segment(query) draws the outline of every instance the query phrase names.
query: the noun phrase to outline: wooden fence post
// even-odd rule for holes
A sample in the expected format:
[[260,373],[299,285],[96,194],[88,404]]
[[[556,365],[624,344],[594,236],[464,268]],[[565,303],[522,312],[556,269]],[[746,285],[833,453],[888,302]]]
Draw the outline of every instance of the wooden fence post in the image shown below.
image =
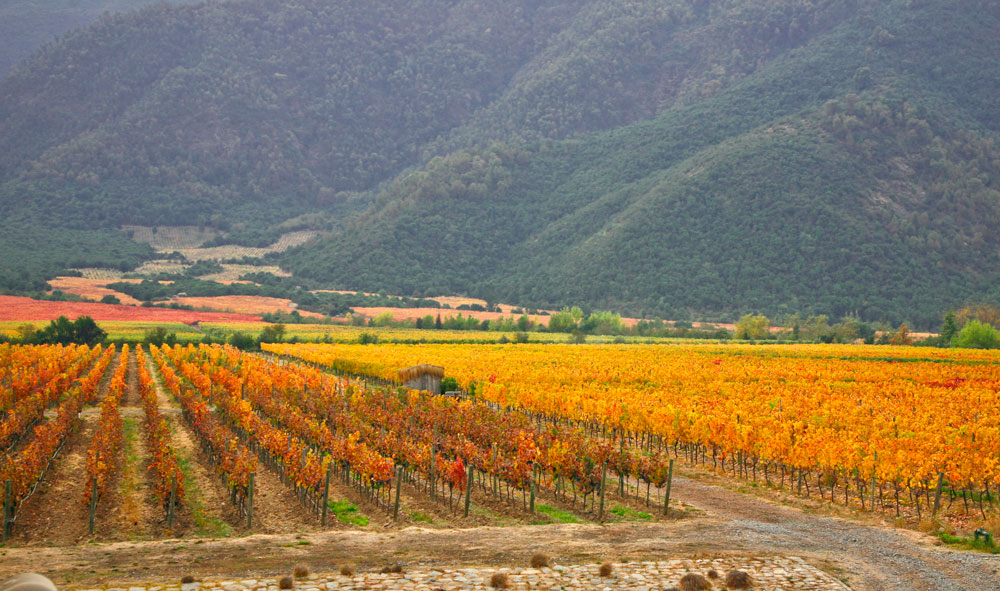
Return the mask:
[[13,501],[12,484],[12,480],[8,479],[5,482],[5,490],[2,517],[2,538],[3,542],[6,542],[11,533],[11,524],[10,517],[12,512]]
[[435,461],[436,452],[434,444],[432,442],[431,449],[431,454],[429,471],[430,491],[431,500],[436,500],[436,484]]
[[468,517],[470,508],[470,503],[475,471],[474,467],[469,463],[468,468],[467,481],[466,486],[464,508],[464,517]]
[[940,500],[942,491],[944,476],[944,472],[939,472],[939,475],[935,493],[934,505],[933,506],[932,515],[936,515],[936,514],[940,508]]
[[332,461],[328,466],[325,479],[324,492],[322,502],[322,517],[321,522],[322,526],[326,526],[328,522],[328,507],[330,483],[333,466]]
[[91,497],[89,511],[89,532],[91,535],[94,533],[96,508],[98,499],[98,483],[95,477],[92,481]]
[[600,484],[600,490],[599,521],[604,521],[605,496],[607,467],[607,463],[606,461],[602,464],[602,468]]
[[538,470],[537,466],[533,462],[532,467],[532,474],[530,484],[530,497],[529,510],[531,514],[535,513],[536,485],[536,475]]
[[670,458],[669,462],[664,501],[663,512],[664,516],[668,515],[672,483],[672,476],[674,465],[674,459]]
[[393,510],[393,520],[397,520],[399,511],[400,501],[400,497],[403,474],[403,466],[396,466],[396,486]]
[[247,522],[248,529],[252,529],[253,525],[253,506],[255,482],[255,473],[251,471],[249,479],[248,499]]
[[177,479],[176,474],[172,476],[170,494],[168,500],[168,509],[167,513],[168,529],[172,530],[174,522],[176,498]]

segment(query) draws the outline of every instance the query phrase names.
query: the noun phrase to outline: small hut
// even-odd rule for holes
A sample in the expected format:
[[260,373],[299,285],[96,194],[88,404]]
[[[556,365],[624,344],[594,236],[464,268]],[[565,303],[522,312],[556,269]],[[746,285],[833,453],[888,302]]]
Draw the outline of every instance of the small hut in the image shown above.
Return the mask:
[[441,383],[444,376],[444,367],[428,364],[421,364],[398,371],[398,379],[406,387],[411,389],[427,391],[436,394],[440,393],[441,389]]

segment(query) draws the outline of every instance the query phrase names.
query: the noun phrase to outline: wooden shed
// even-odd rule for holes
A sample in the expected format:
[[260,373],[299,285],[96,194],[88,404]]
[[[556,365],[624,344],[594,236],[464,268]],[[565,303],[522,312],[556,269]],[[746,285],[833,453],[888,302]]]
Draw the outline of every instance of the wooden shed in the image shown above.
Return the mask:
[[417,390],[422,390],[437,394],[441,392],[441,383],[444,376],[444,367],[428,364],[422,364],[401,370],[398,373],[399,380],[405,387]]

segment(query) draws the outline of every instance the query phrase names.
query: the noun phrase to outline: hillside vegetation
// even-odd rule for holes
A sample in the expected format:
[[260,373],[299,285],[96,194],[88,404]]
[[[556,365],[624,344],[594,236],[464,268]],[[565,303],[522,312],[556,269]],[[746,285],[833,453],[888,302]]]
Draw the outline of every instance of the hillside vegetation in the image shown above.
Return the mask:
[[[493,6],[470,0],[396,1],[238,0],[179,6],[156,5],[133,14],[111,16],[46,48],[0,84],[0,202],[32,228],[104,229],[108,242],[127,248],[118,224],[205,224],[246,238],[304,226],[329,232],[326,239],[275,257],[298,275],[339,287],[419,296],[455,292],[543,307],[575,303],[645,314],[733,317],[743,311],[857,313],[867,318],[933,324],[947,307],[997,294],[998,155],[1000,67],[1000,7],[993,1],[743,0],[530,0]],[[40,280],[34,270],[17,270],[17,246],[5,251],[3,287],[19,287],[18,272]]]
[[339,284],[414,293],[464,290],[531,305],[553,306],[574,303],[671,316],[716,314],[732,318],[738,311],[813,312],[936,325],[944,308],[995,294],[999,245],[994,229],[1000,220],[1000,152],[997,145],[1000,117],[993,107],[1000,77],[998,46],[989,39],[1000,24],[1000,8],[983,3],[980,11],[965,11],[948,2],[889,2],[858,12],[853,18],[695,104],[676,106],[647,121],[574,140],[459,151],[401,179],[382,193],[369,213],[323,246],[303,249],[287,258],[298,274],[331,277]]
[[58,37],[73,29],[88,25],[96,21],[106,12],[125,12],[151,4],[157,0],[0,0],[0,78],[10,72],[18,63],[48,43],[55,42]]

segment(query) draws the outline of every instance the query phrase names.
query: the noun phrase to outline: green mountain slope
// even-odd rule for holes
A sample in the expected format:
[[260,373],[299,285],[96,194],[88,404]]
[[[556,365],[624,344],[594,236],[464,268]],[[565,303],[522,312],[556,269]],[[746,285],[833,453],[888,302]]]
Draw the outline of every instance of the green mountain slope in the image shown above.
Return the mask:
[[[0,224],[76,237],[96,230],[111,247],[136,258],[119,224],[206,224],[221,229],[265,230],[304,213],[328,237],[279,257],[294,273],[343,287],[411,294],[461,292],[547,306],[575,303],[641,313],[732,316],[746,310],[818,312],[932,324],[946,306],[991,295],[997,278],[997,167],[1000,5],[994,0],[660,0],[531,0],[489,5],[473,0],[350,2],[346,0],[234,0],[179,6],[156,5],[134,14],[110,16],[51,45],[0,82],[0,203],[7,214]],[[0,288],[23,288],[91,250],[65,245],[36,266],[19,240],[7,240],[0,261]]]
[[12,70],[17,64],[47,43],[53,42],[61,35],[70,30],[96,22],[105,12],[123,12],[133,10],[152,3],[157,0],[0,0],[0,78]]
[[658,314],[713,313],[728,318],[743,311],[857,313],[867,318],[935,325],[943,308],[985,295],[997,283],[1000,161],[997,112],[992,107],[1000,79],[996,45],[988,41],[1000,22],[1000,9],[966,13],[945,2],[927,2],[905,9],[900,2],[874,8],[695,106],[674,108],[651,121],[574,141],[453,154],[387,189],[371,212],[326,244],[291,253],[287,260],[301,274],[334,279],[338,285],[415,293],[463,290],[538,305],[576,303]]

